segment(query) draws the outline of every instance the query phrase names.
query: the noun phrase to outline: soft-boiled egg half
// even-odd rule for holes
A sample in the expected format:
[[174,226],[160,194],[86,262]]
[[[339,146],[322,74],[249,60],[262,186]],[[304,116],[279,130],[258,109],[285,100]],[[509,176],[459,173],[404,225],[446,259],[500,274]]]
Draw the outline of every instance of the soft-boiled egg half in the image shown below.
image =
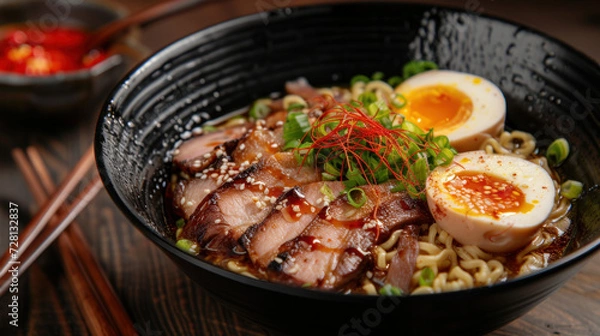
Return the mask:
[[478,150],[487,138],[499,135],[504,128],[506,105],[504,97],[499,88],[489,81],[481,77],[465,73],[446,70],[434,70],[419,74],[408,79],[396,88],[395,92],[403,95],[408,103],[403,107],[395,111],[403,114],[407,120],[416,124],[426,131],[433,128],[435,135],[446,135],[449,139],[452,146],[459,152]]
[[526,160],[513,156],[486,154],[483,150],[457,154],[449,166],[435,168],[428,177],[426,184],[426,193],[428,205],[434,218],[439,226],[464,245],[475,245],[489,252],[511,252],[529,243],[538,229],[548,217],[554,205],[555,191],[553,180],[542,167]]

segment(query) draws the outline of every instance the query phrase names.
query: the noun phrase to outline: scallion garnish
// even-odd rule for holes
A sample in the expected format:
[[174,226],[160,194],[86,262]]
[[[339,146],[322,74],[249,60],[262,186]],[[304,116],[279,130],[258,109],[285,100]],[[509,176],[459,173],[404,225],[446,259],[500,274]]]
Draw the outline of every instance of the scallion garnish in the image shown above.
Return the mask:
[[433,271],[430,267],[426,267],[421,270],[419,278],[419,285],[422,286],[427,286],[431,287],[433,283],[435,276],[434,272]]
[[176,241],[176,246],[183,251],[184,251],[191,254],[198,254],[197,246],[199,246],[195,243],[187,239],[180,239]]
[[175,223],[177,227],[178,228],[182,228],[185,224],[185,220],[183,218],[179,218],[181,219],[178,219]]
[[387,81],[389,85],[395,88],[397,86],[403,82],[403,78],[399,76],[391,76]]
[[403,295],[403,291],[399,288],[396,287],[389,284],[387,284],[380,288],[379,293],[380,295],[391,296],[399,296]]
[[371,80],[383,80],[384,76],[384,73],[382,72],[376,72],[371,76]]
[[567,140],[563,138],[559,138],[552,142],[549,146],[546,151],[546,157],[550,165],[554,167],[558,166],[564,162],[568,156],[570,151],[569,144]]
[[401,94],[396,93],[391,96],[391,103],[395,108],[400,109],[404,107],[406,105],[407,101],[405,97]]
[[408,79],[408,78],[418,74],[424,72],[431,70],[438,69],[438,67],[436,63],[429,61],[424,61],[417,60],[406,63],[403,68],[403,72],[404,80]]
[[361,207],[366,203],[367,199],[366,195],[363,189],[362,189],[358,187],[355,187],[348,190],[347,195],[348,203],[354,207],[356,208],[360,208]]
[[583,185],[581,182],[572,180],[568,180],[563,183],[562,182],[560,193],[562,196],[570,200],[576,199],[580,197],[583,191]]
[[335,199],[336,197],[337,196],[333,194],[333,190],[326,184],[322,184],[324,185],[320,188],[320,191],[324,196],[327,200],[329,202]]
[[305,137],[307,133],[311,128],[311,126],[308,120],[308,116],[302,112],[289,112],[286,120],[283,126],[283,136],[285,144],[284,149],[297,148]]
[[372,80],[367,76],[363,75],[357,75],[353,77],[352,78],[350,82],[351,87],[352,86],[357,83],[360,82],[368,83],[368,82]]
[[252,106],[249,111],[249,117],[255,120],[263,119],[264,118],[271,112],[271,108],[267,105],[265,100],[257,100]]
[[299,103],[292,103],[288,106],[287,110],[290,111],[302,110],[303,109],[307,107],[303,104]]

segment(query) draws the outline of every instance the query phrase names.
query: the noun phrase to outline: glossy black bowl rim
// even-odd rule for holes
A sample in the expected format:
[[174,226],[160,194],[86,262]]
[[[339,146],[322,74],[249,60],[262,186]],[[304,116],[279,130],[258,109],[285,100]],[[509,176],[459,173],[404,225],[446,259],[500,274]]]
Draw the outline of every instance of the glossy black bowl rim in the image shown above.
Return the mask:
[[[197,258],[177,248],[174,243],[153,230],[145,224],[145,220],[134,212],[123,200],[114,186],[108,174],[101,150],[103,139],[103,121],[107,114],[113,109],[108,107],[119,101],[122,96],[126,96],[132,91],[123,89],[123,84],[128,83],[128,87],[135,85],[136,79],[143,73],[150,73],[162,64],[159,59],[166,60],[179,55],[179,50],[212,33],[245,23],[262,22],[262,16],[266,13],[256,13],[232,19],[207,27],[171,43],[153,54],[129,72],[113,90],[101,111],[96,128],[94,144],[97,167],[102,181],[109,195],[133,225],[154,243],[173,256],[195,266],[233,281],[246,285],[282,294],[327,301],[360,302],[367,300],[376,300],[377,296],[358,294],[349,295],[340,293],[301,288],[255,279],[229,271]],[[477,296],[504,290],[524,284],[537,281],[539,277],[561,272],[562,270],[582,261],[600,250],[600,236],[592,241],[538,271],[499,283],[491,285],[456,291],[419,295],[402,296],[403,302],[410,302],[414,300],[450,300],[462,298],[466,296]],[[514,26],[524,31],[539,35],[560,45],[566,49],[598,67],[599,63],[573,47],[559,40],[544,33],[511,21],[488,15],[477,15],[485,18]],[[399,3],[379,2],[378,4],[393,6],[407,6],[469,14],[463,10],[445,6],[410,3]],[[298,9],[308,9],[329,8],[339,6],[368,5],[373,3],[358,2],[355,3],[324,4],[292,7]]]
[[[0,84],[4,84],[14,86],[26,86],[37,85],[54,84],[58,82],[69,81],[77,81],[96,77],[116,66],[122,62],[122,57],[117,54],[110,56],[89,68],[85,68],[66,72],[59,72],[51,75],[35,76],[21,74],[9,72],[0,72]],[[123,18],[129,13],[124,7],[111,1],[93,0],[89,0],[80,4],[73,4],[73,6],[92,4],[99,6],[115,14],[117,18]],[[12,1],[11,3],[20,4],[20,1]],[[5,5],[10,3],[3,3],[0,8]]]

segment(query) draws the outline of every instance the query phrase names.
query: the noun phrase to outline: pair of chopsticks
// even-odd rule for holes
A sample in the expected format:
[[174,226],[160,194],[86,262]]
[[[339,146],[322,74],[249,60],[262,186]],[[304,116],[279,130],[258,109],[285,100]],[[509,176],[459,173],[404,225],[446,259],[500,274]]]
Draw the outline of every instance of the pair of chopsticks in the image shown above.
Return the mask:
[[[69,225],[77,215],[93,198],[102,187],[99,177],[96,172],[93,179],[75,199],[71,205],[64,204],[68,196],[86,175],[93,165],[93,148],[89,149],[65,181],[53,192],[55,187],[38,150],[34,147],[30,147],[25,151],[16,148],[12,153],[36,201],[42,208],[22,232],[19,238],[18,259],[19,275],[57,238],[59,250],[67,277],[76,297],[76,301],[90,331],[94,335],[133,335],[137,334],[129,317],[97,261],[91,252],[79,227],[75,222]],[[1,275],[0,294],[5,292],[11,280],[10,274],[5,271]],[[10,256],[5,254],[2,259],[3,270],[11,267]]]

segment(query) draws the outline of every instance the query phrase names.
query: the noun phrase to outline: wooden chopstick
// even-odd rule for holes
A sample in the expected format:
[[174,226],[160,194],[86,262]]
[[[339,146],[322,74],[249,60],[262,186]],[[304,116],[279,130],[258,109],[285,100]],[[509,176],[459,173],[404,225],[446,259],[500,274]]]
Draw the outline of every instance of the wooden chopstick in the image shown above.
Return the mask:
[[[19,235],[19,254],[23,254],[29,247],[33,241],[43,230],[61,205],[67,198],[94,164],[93,146],[90,146],[81,159],[65,180],[48,199],[30,222]],[[90,188],[86,188],[77,198],[78,201],[74,202],[71,209],[66,213],[65,220],[69,222],[72,220],[72,213],[76,216],[99,190],[101,186],[99,178],[97,178],[90,184]],[[5,275],[12,265],[11,261],[12,255],[8,248],[0,260],[0,265],[2,265],[1,275]],[[4,291],[4,281],[0,285],[0,296]],[[50,243],[56,238],[54,236]]]
[[[58,245],[69,281],[77,297],[77,301],[83,314],[90,331],[95,335],[132,335],[137,334],[132,323],[98,263],[87,247],[84,236],[75,222],[66,232],[59,237]],[[13,151],[13,155],[22,172],[38,203],[43,204],[47,195],[54,188],[49,174],[38,151],[31,146],[27,151],[31,165],[22,150],[18,149]],[[55,217],[38,238],[33,241],[32,246],[38,246],[37,242],[44,240],[47,231],[57,230]],[[27,257],[30,265],[32,260],[30,251]],[[59,210],[68,211],[67,206]]]
[[[77,271],[86,277],[88,286],[95,290],[96,297],[96,301],[101,302],[104,308],[104,312],[110,316],[112,324],[117,330],[120,335],[132,335],[136,334],[133,324],[119,299],[98,262],[88,247],[86,240],[78,224],[74,221],[58,239],[59,249],[63,258],[64,263],[71,269],[78,265]],[[45,193],[49,194],[55,187],[48,171],[38,150],[34,147],[28,147],[27,154],[31,163],[39,178],[43,187],[35,180],[27,181],[34,193],[38,193],[38,198],[43,198],[44,194],[35,190],[45,189]],[[87,317],[88,325],[97,325],[96,316],[92,315]],[[73,286],[84,284],[75,277],[68,277]],[[85,295],[80,295],[80,306],[85,304]],[[71,270],[66,268],[67,274],[71,274]],[[97,311],[92,309],[92,312]]]
[[[67,178],[45,203],[41,210],[37,213],[19,237],[19,246],[17,258],[20,272],[25,271],[32,263],[66,228],[75,217],[79,214],[98,192],[102,186],[99,176],[96,176],[75,199],[70,205],[59,214],[57,219],[53,221],[51,230],[44,230],[48,222],[54,215],[60,206],[82,178],[90,167],[94,163],[93,152],[88,151]],[[3,271],[0,275],[0,295],[6,292],[10,284],[11,278],[11,274],[7,272],[14,263],[10,249],[7,249],[3,257]],[[28,244],[22,244],[22,240],[28,240]],[[88,161],[92,160],[88,165]]]

